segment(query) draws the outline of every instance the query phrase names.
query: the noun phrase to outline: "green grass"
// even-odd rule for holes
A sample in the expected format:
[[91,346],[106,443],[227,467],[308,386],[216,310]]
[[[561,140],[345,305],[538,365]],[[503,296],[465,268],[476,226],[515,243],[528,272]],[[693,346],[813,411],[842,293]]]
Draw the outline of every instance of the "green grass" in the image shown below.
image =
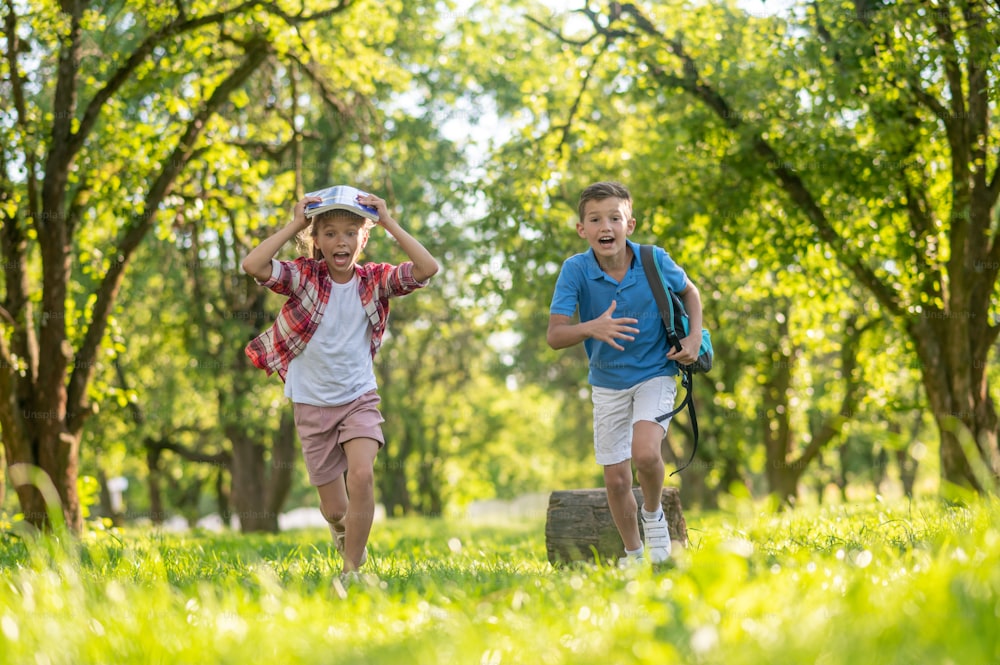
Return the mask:
[[1000,506],[984,500],[962,507],[927,500],[919,503],[848,505],[775,514],[745,504],[736,512],[687,516],[692,544],[666,569],[577,566],[554,568],[546,562],[542,521],[497,527],[412,519],[375,524],[369,579],[340,593],[331,583],[341,565],[325,532],[310,531],[268,536],[157,533],[148,531],[90,532],[81,541],[53,538],[26,540],[9,532],[0,534],[0,663],[341,663],[471,663],[553,663],[606,665],[620,663],[831,664],[1000,663]]

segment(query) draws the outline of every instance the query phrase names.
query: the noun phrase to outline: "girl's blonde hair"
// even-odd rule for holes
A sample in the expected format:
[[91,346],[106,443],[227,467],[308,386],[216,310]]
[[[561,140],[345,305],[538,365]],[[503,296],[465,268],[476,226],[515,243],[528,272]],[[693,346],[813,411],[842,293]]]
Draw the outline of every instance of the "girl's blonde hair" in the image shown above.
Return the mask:
[[305,253],[316,259],[322,259],[323,256],[315,240],[322,222],[340,219],[359,223],[361,230],[368,231],[375,225],[372,221],[362,216],[346,210],[335,209],[321,213],[313,217],[312,222],[308,228],[300,232],[298,241]]

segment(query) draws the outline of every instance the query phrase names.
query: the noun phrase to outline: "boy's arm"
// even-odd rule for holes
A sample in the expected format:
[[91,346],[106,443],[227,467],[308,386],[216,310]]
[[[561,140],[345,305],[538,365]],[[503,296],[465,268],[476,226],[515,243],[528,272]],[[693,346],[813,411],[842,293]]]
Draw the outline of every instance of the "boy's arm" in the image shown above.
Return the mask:
[[698,358],[702,336],[703,321],[702,304],[699,290],[692,282],[687,281],[686,288],[678,293],[688,314],[689,328],[689,335],[681,340],[682,352],[672,348],[666,357],[681,364],[691,364]]
[[271,264],[272,259],[286,242],[292,239],[301,231],[308,228],[310,222],[304,215],[305,206],[312,202],[318,202],[323,200],[317,197],[306,197],[295,204],[293,211],[293,220],[289,224],[265,239],[246,256],[242,263],[243,270],[261,282],[267,281],[271,276],[272,269]]
[[402,228],[400,224],[388,213],[386,202],[382,199],[373,195],[365,195],[358,198],[360,203],[376,208],[379,215],[377,223],[381,226],[396,240],[413,264],[413,278],[419,282],[424,282],[440,271],[440,265],[423,245]]
[[618,350],[625,350],[616,340],[634,341],[634,335],[640,331],[629,324],[638,323],[637,319],[628,317],[612,318],[612,314],[616,308],[616,301],[612,301],[611,306],[599,317],[586,322],[574,323],[572,317],[556,314],[551,314],[547,332],[547,341],[551,348],[560,349],[569,347],[591,338],[604,342]]

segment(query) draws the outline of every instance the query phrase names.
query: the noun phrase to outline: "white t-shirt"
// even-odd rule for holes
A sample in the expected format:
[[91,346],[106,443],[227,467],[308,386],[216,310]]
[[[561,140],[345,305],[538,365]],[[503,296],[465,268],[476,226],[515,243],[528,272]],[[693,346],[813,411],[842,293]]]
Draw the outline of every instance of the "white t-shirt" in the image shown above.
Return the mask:
[[363,308],[358,290],[358,278],[356,274],[349,283],[332,283],[329,300],[315,332],[303,351],[289,363],[284,394],[294,402],[318,406],[337,406],[346,404],[377,387],[370,350],[371,328],[369,319]]

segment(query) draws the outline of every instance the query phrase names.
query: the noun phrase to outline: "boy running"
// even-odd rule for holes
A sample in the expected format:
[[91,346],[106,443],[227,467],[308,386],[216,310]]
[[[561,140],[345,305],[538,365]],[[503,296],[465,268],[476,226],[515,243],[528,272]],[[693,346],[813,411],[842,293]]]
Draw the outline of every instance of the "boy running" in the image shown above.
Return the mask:
[[[627,239],[635,228],[630,191],[617,182],[598,182],[586,188],[579,199],[577,233],[591,248],[564,261],[551,302],[547,341],[556,350],[583,342],[589,361],[589,382],[592,386],[595,455],[597,463],[602,465],[610,511],[623,541],[627,558],[622,561],[642,560],[646,551],[652,564],[668,560],[672,545],[660,500],[665,476],[660,446],[670,420],[658,424],[654,419],[672,409],[676,393],[677,364],[689,364],[697,358],[701,341],[702,309],[699,291],[677,264],[659,247],[655,252],[668,287],[680,296],[688,312],[692,334],[681,340],[682,351],[670,350],[657,306],[642,267],[638,245]],[[634,462],[643,498],[642,516],[645,545],[640,537],[637,519],[638,507],[632,492]],[[578,311],[579,323],[572,318]]]

